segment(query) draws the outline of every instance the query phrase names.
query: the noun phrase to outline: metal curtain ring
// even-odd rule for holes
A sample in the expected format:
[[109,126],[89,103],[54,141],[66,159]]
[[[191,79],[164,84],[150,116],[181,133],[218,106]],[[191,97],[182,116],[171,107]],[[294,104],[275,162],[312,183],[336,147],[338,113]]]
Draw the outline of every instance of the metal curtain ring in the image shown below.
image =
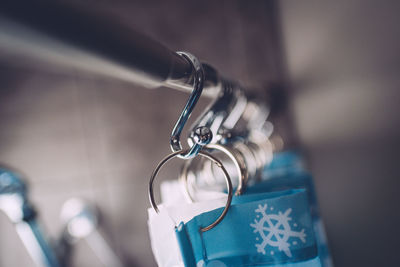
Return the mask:
[[[232,150],[222,145],[218,144],[209,144],[203,148],[219,151],[227,155],[233,162],[238,173],[238,185],[236,190],[235,195],[241,195],[243,192],[248,179],[248,174],[247,169],[244,158],[243,158],[242,154],[238,151],[233,152]],[[189,201],[194,202],[194,199],[190,192],[188,181],[188,172],[190,164],[193,160],[188,160],[184,165],[181,171],[180,179],[185,187],[185,194]]]
[[229,148],[225,146],[218,144],[210,144],[206,146],[207,149],[216,150],[224,153],[232,160],[239,175],[238,176],[239,181],[238,182],[238,186],[236,190],[235,195],[241,195],[245,189],[247,183],[248,177],[247,164],[246,166],[245,160],[243,156],[240,152],[233,148]]
[[192,158],[197,155],[203,146],[211,142],[212,138],[212,134],[209,128],[204,126],[197,129],[196,133],[194,133],[197,138],[194,138],[194,143],[192,147],[183,154],[182,153],[182,146],[180,140],[180,136],[183,129],[201,95],[203,89],[204,83],[204,73],[201,62],[197,58],[191,54],[186,52],[177,52],[178,55],[182,56],[190,62],[194,70],[194,77],[193,90],[172,131],[170,141],[170,146],[173,152],[180,152],[177,157],[184,158]]
[[[216,158],[207,152],[199,151],[197,154],[208,159],[215,163],[219,167],[221,168],[224,173],[227,186],[228,190],[228,198],[224,209],[220,216],[212,223],[209,225],[200,229],[201,232],[205,232],[213,228],[221,222],[227,213],[232,201],[233,191],[231,180],[229,175],[227,171],[221,162]],[[154,170],[151,176],[149,183],[149,199],[152,206],[155,211],[159,214],[159,210],[154,198],[153,183],[155,178],[159,172],[162,166],[174,157],[178,157],[179,155],[183,155],[188,153],[190,149],[185,150],[174,152],[168,155],[163,159],[159,163]]]

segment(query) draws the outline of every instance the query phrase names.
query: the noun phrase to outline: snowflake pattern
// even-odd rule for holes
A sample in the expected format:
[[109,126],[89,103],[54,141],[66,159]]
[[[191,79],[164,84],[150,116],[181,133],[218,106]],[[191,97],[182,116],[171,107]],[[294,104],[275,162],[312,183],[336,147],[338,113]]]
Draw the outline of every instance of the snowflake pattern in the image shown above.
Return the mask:
[[[254,211],[259,214],[257,214],[257,218],[261,217],[259,220],[255,219],[253,223],[249,225],[254,228],[254,233],[258,233],[262,240],[262,242],[255,245],[258,253],[266,254],[265,248],[268,244],[273,247],[277,247],[279,251],[283,251],[288,257],[292,257],[289,240],[291,238],[299,238],[304,244],[306,241],[306,236],[304,227],[301,231],[293,231],[290,226],[289,222],[292,218],[288,216],[292,210],[291,208],[287,209],[283,214],[279,210],[278,214],[272,214],[267,213],[267,204],[263,205],[258,205],[258,208]],[[293,245],[297,244],[297,242],[293,241]],[[271,251],[271,255],[274,255],[274,251]],[[271,206],[270,211],[274,210]],[[255,240],[259,240],[258,236]]]

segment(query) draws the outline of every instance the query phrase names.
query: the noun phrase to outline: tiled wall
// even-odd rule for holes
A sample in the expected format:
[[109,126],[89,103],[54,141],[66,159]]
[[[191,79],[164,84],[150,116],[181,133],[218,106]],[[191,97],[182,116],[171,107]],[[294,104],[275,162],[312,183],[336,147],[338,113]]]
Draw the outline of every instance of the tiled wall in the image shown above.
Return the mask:
[[[39,211],[41,219],[52,238],[56,236],[60,230],[59,212],[64,201],[73,196],[81,196],[97,204],[102,211],[105,235],[128,266],[154,266],[146,225],[148,204],[147,187],[149,175],[159,159],[169,152],[169,138],[170,132],[187,98],[187,94],[164,88],[149,90],[133,85],[80,73],[73,69],[61,68],[9,54],[1,50],[0,88],[0,162],[11,166],[24,173],[29,183],[30,198]],[[252,90],[264,90],[267,83],[279,81],[281,76],[281,58],[277,44],[275,3],[265,1],[205,1],[167,1],[134,3],[136,1],[75,1],[84,8],[95,8],[133,28],[144,32],[175,50],[190,51],[201,59],[210,63],[227,76],[240,81]],[[0,218],[0,266],[32,266],[32,263],[9,221],[1,213]],[[85,242],[78,242],[74,261],[74,266],[101,266]],[[177,170],[166,168],[162,176],[173,178]]]

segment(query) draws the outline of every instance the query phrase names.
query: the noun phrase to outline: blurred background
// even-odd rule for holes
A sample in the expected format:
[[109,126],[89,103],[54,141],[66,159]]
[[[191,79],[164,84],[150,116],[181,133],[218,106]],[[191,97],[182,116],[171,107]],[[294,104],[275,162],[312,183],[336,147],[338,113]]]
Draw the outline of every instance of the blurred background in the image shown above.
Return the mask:
[[[213,66],[225,76],[240,82],[246,90],[262,95],[273,87],[289,97],[286,104],[281,104],[272,117],[277,133],[282,136],[287,148],[297,148],[305,154],[310,169],[314,176],[319,200],[334,260],[335,266],[396,266],[400,218],[397,213],[399,200],[399,161],[400,107],[400,54],[399,1],[328,1],[192,1],[64,0],[79,9],[96,11],[103,17],[144,33],[175,51],[188,51]],[[83,197],[98,205],[102,211],[103,230],[113,248],[128,266],[155,266],[147,230],[147,184],[155,163],[168,153],[170,132],[188,96],[182,92],[165,88],[150,90],[115,79],[96,76],[70,67],[62,67],[2,49],[0,53],[0,163],[22,172],[29,184],[29,196],[40,214],[40,218],[51,236],[57,236],[61,229],[59,215],[63,202],[73,196]],[[33,266],[32,262],[7,217],[0,213],[0,266]],[[79,242],[73,260],[74,266],[101,266],[85,242]],[[174,177],[174,171],[165,170],[166,176]]]

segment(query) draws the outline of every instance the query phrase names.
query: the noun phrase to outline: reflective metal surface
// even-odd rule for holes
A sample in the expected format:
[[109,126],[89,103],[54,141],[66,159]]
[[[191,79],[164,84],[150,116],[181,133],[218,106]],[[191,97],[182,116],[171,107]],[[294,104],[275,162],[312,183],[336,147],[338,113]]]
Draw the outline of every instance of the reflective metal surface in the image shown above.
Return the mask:
[[[5,0],[1,2],[0,15],[0,47],[8,51],[22,54],[62,65],[71,66],[79,70],[87,71],[97,74],[134,83],[150,88],[155,88],[163,85],[182,90],[191,91],[192,75],[192,65],[184,58],[143,34],[134,31],[115,21],[105,20],[98,14],[87,10],[83,11],[75,6],[59,1],[47,1],[43,0],[23,1],[18,0],[14,1]],[[212,68],[205,68],[205,83],[210,92],[205,93],[215,95],[217,82],[215,72]]]
[[[203,90],[204,82],[204,74],[202,66],[200,62],[196,57],[189,53],[185,52],[176,52],[180,55],[186,58],[191,64],[193,68],[194,76],[193,89],[191,94],[172,131],[170,141],[170,145],[173,152],[177,152],[182,150],[182,146],[180,140],[180,136],[182,131],[194,108],[200,97]],[[187,154],[178,154],[178,157],[187,158],[191,158],[197,155],[203,145],[208,144],[211,140],[211,136],[207,134],[199,136],[198,142],[193,144],[189,150]],[[204,130],[207,131],[207,129]]]
[[72,247],[78,240],[83,239],[87,242],[95,254],[106,267],[122,267],[123,265],[120,260],[106,240],[98,230],[98,212],[94,206],[82,199],[77,198],[73,198],[66,201],[63,206],[61,212],[61,219],[64,225],[64,228],[60,243],[64,251],[67,251],[63,259],[64,262],[69,262],[71,255],[70,255]]

